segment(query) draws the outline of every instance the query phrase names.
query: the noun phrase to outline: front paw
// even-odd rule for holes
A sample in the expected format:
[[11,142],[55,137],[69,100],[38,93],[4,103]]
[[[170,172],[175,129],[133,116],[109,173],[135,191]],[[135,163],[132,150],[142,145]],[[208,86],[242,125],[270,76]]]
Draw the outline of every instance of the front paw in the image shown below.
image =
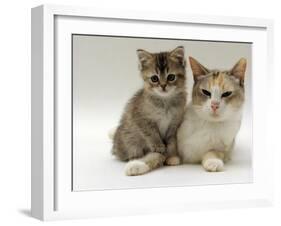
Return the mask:
[[205,170],[211,172],[218,172],[223,170],[224,164],[222,160],[217,158],[209,158],[211,159],[206,159],[202,164]]
[[167,153],[171,156],[176,156],[177,150],[177,146],[176,142],[170,142],[169,144],[168,142],[167,149]]
[[150,169],[148,165],[146,163],[139,160],[132,160],[127,163],[125,167],[125,174],[128,176],[135,176],[144,174],[150,171]]
[[165,164],[169,166],[173,166],[181,164],[180,163],[180,158],[177,156],[169,156],[171,157],[167,157],[166,161],[165,159]]

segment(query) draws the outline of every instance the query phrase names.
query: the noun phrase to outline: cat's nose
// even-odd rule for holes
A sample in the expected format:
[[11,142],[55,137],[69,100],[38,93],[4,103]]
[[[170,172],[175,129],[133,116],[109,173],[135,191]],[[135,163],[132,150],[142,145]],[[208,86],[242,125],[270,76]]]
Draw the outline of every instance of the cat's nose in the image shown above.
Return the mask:
[[211,107],[213,111],[215,111],[219,108],[220,102],[216,101],[212,101],[211,103]]
[[164,92],[166,88],[166,84],[165,84],[161,85],[161,86]]

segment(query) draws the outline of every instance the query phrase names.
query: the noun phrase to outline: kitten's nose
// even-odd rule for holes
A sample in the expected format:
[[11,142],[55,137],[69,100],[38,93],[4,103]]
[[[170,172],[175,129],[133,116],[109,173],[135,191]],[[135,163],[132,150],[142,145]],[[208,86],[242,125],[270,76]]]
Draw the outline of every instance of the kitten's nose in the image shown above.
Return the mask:
[[213,111],[215,111],[219,108],[220,102],[216,101],[211,101],[211,107]]
[[166,85],[167,84],[162,84],[161,86],[163,90],[164,91],[165,91]]

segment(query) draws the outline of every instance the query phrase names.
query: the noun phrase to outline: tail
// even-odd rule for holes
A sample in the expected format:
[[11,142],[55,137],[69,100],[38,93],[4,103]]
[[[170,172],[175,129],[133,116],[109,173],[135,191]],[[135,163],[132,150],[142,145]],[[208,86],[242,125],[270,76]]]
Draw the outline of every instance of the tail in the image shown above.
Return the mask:
[[109,139],[113,140],[115,134],[117,129],[115,126],[114,128],[110,129],[108,133],[108,135]]

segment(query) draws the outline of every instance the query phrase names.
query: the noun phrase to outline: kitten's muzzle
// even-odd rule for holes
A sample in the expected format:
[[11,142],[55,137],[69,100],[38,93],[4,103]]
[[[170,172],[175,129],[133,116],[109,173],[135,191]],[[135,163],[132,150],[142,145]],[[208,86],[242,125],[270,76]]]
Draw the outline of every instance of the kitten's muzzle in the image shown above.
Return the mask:
[[164,84],[162,85],[160,85],[163,91],[166,91],[166,86],[168,85]]

